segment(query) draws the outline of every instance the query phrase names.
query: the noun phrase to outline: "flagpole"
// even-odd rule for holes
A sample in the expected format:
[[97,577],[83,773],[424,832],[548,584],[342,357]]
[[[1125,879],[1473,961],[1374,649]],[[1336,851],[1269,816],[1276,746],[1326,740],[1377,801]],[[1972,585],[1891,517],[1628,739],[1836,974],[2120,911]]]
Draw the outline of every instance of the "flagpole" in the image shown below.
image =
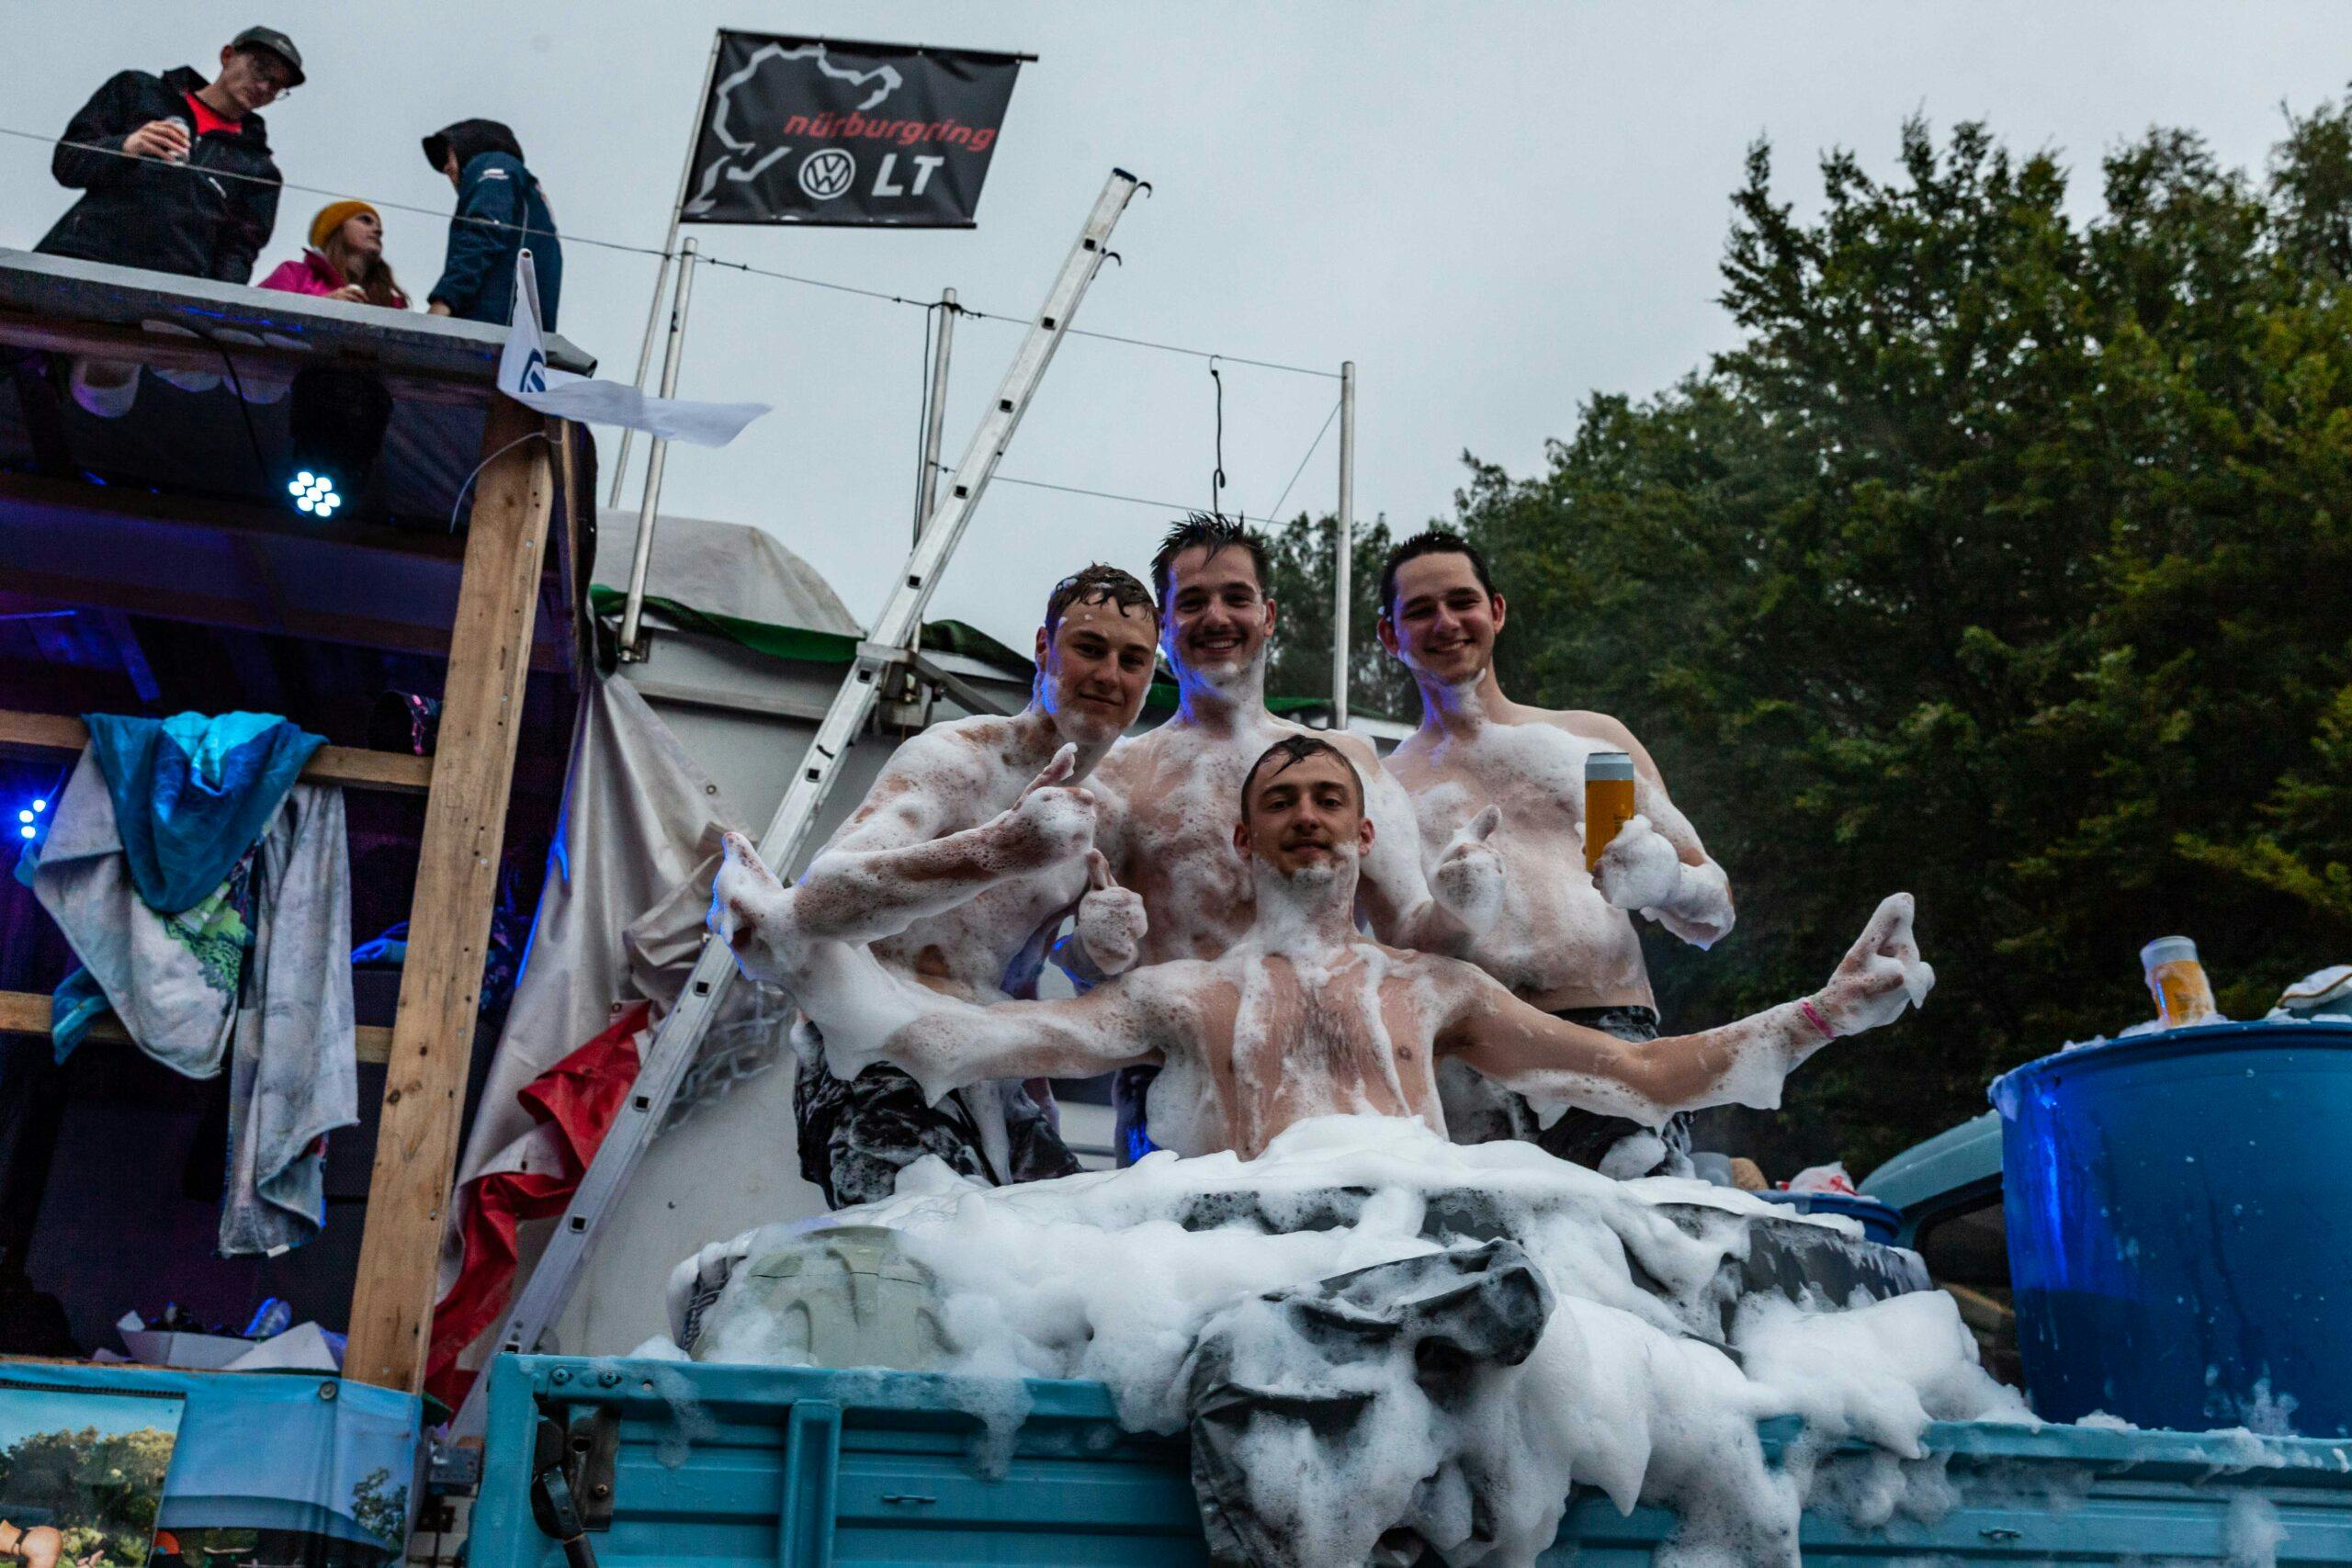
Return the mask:
[[[656,434],[649,446],[648,465],[620,635],[619,659],[632,662],[644,660],[648,651],[641,637],[641,617],[668,441]],[[680,253],[676,296],[672,310],[663,362],[660,396],[667,400],[674,395],[698,243],[691,238],[684,241]]]
[[[724,31],[715,30],[703,85],[697,95],[680,180],[662,252],[636,372],[631,385],[642,389],[649,369],[663,298],[669,280],[673,252],[677,251],[684,203],[692,175],[695,151],[699,142],[704,107],[708,100]],[[607,505],[617,508],[620,502],[633,433],[624,427],[616,454]]]

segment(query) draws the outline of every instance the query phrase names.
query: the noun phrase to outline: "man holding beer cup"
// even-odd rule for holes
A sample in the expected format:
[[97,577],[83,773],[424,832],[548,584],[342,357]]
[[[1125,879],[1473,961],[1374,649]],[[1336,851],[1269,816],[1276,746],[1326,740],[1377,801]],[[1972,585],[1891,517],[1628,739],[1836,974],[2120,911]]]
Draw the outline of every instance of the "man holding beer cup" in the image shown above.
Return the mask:
[[52,172],[59,184],[84,193],[35,248],[45,254],[245,285],[274,228],[280,180],[259,111],[305,80],[300,53],[287,34],[266,27],[247,28],[220,51],[218,73],[209,78],[185,65],[159,74],[125,70],[105,83],[69,123],[52,155]]
[[[1412,798],[1424,846],[1442,844],[1484,809],[1500,808],[1491,842],[1508,868],[1502,912],[1465,955],[1523,1000],[1555,1016],[1634,1042],[1656,1039],[1660,1022],[1632,917],[1642,914],[1702,949],[1728,934],[1735,916],[1727,878],[1673,802],[1653,761],[1623,724],[1600,713],[1536,709],[1507,699],[1494,672],[1494,648],[1507,614],[1481,553],[1462,537],[1432,529],[1403,541],[1390,555],[1382,578],[1378,637],[1415,678],[1423,705],[1420,727],[1385,761]],[[1446,1122],[1458,1142],[1522,1137],[1562,1157],[1621,1177],[1687,1172],[1688,1128],[1681,1119],[1657,1129],[1577,1109],[1537,1105],[1468,1074],[1440,1072]]]

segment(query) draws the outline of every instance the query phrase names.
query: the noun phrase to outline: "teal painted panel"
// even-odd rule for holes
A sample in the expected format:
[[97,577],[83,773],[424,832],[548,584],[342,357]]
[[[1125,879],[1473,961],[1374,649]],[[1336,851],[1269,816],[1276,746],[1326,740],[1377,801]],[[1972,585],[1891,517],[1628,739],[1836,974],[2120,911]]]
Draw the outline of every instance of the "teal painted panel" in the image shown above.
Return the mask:
[[[567,1422],[605,1408],[619,1414],[612,1529],[588,1538],[605,1568],[912,1568],[961,1563],[1009,1568],[1189,1568],[1206,1563],[1182,1438],[1122,1432],[1101,1384],[1035,1381],[1024,1385],[1030,1407],[1010,1449],[989,1465],[981,1421],[958,1410],[977,1386],[916,1374],[501,1357],[493,1369],[483,1481],[473,1516],[469,1562],[477,1568],[563,1568],[562,1550],[534,1525],[528,1495],[534,1431],[543,1407]],[[1802,1541],[1808,1568],[1933,1558],[1962,1562],[2226,1562],[2233,1500],[2256,1495],[2285,1529],[2280,1565],[2352,1564],[2352,1442],[1955,1423],[1930,1427],[1927,1444],[1962,1500],[1942,1517],[1860,1529],[1824,1512],[1806,1516]],[[1675,1523],[1670,1512],[1645,1506],[1623,1518],[1599,1495],[1577,1495],[1546,1568],[1647,1564]],[[1785,1421],[1764,1428],[1767,1450],[1777,1456],[1798,1433]]]

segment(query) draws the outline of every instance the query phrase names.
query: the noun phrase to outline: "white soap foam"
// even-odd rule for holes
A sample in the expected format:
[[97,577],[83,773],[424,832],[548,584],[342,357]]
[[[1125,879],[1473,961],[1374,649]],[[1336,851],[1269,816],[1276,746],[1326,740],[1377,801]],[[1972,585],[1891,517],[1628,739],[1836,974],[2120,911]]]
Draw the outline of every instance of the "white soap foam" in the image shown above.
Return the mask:
[[[1934,1292],[1840,1310],[1751,1300],[1732,1321],[1728,1353],[1706,1338],[1721,1335],[1727,1261],[1743,1256],[1753,1219],[1804,1221],[1734,1190],[1668,1178],[1617,1183],[1515,1142],[1459,1147],[1399,1117],[1335,1116],[1293,1125],[1258,1160],[1158,1154],[1127,1169],[1002,1190],[937,1180],[838,1220],[893,1226],[937,1279],[956,1374],[1092,1378],[1108,1384],[1128,1427],[1174,1433],[1186,1423],[1182,1369],[1209,1317],[1254,1297],[1439,1248],[1420,1233],[1429,1206],[1469,1192],[1491,1205],[1553,1284],[1558,1305],[1532,1357],[1518,1369],[1489,1369],[1466,1418],[1435,1409],[1400,1372],[1385,1390],[1379,1434],[1334,1464],[1329,1453],[1276,1451],[1295,1439],[1268,1433],[1247,1459],[1251,1474],[1295,1476],[1299,1532],[1312,1562],[1356,1563],[1443,1455],[1480,1476],[1498,1545],[1484,1562],[1530,1565],[1553,1539],[1572,1484],[1597,1486],[1623,1509],[1641,1500],[1673,1505],[1685,1521],[1668,1562],[1794,1562],[1797,1516],[1817,1474],[1855,1515],[1879,1518],[1950,1505],[1939,1465],[1922,1457],[1921,1432],[1930,1419],[2030,1419],[2019,1398],[1984,1374],[1951,1298]],[[1272,1216],[1312,1208],[1335,1188],[1367,1192],[1355,1224],[1270,1235],[1244,1224],[1189,1231],[1177,1219],[1206,1201],[1230,1201]],[[1851,1438],[1875,1444],[1888,1462],[1767,1465],[1756,1423],[1782,1415],[1803,1416],[1814,1454]],[[741,1257],[787,1243],[807,1225],[756,1232],[729,1245]]]

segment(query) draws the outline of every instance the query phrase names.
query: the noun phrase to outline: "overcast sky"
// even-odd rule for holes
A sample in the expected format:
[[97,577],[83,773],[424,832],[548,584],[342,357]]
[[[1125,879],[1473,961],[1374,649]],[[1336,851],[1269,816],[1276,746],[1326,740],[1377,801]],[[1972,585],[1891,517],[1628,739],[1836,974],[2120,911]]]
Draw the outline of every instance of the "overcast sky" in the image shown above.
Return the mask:
[[[368,6],[11,0],[19,61],[0,127],[53,134],[112,70],[210,64],[220,44],[251,20],[287,28],[305,53],[311,82],[267,118],[288,181],[447,210],[453,193],[422,161],[419,134],[467,115],[510,121],[568,234],[652,246],[661,240],[715,26],[1030,51],[971,232],[695,229],[710,254],[929,298],[947,285],[981,310],[1030,314],[1111,166],[1132,168],[1156,186],[1129,209],[1079,325],[1299,365],[1361,367],[1358,509],[1409,528],[1449,511],[1464,449],[1526,473],[1593,389],[1655,391],[1729,343],[1716,269],[1745,148],[1760,134],[1775,142],[1789,194],[1810,200],[1817,152],[1843,144],[1886,171],[1904,116],[1987,120],[2014,149],[2054,148],[2077,173],[2076,209],[2094,203],[2098,155],[2156,123],[2196,128],[2232,165],[2259,167],[2289,107],[2307,111],[2352,76],[2352,8],[2341,4],[1337,5],[809,3],[436,0]],[[681,394],[777,405],[729,450],[673,452],[662,510],[756,523],[819,567],[862,620],[878,610],[910,531],[922,312],[710,269],[697,283]],[[1203,361],[1072,339],[1056,362],[1001,473],[1202,506],[1213,461],[1211,387]],[[1024,648],[1046,586],[1091,557],[1142,570],[1165,512],[1002,485],[990,493],[933,605]],[[1257,513],[1274,503],[1333,405],[1337,382],[1234,367],[1226,371],[1227,506]],[[622,377],[634,367],[655,261],[574,243],[567,245],[561,330]],[[0,141],[0,243],[29,246],[67,203],[37,145]],[[952,463],[1018,340],[1011,326],[967,321],[957,334],[947,446]],[[445,225],[388,211],[388,254],[413,295],[438,273]],[[288,191],[262,270],[298,251],[317,197]],[[1333,504],[1336,442],[1327,437],[1284,511]]]

